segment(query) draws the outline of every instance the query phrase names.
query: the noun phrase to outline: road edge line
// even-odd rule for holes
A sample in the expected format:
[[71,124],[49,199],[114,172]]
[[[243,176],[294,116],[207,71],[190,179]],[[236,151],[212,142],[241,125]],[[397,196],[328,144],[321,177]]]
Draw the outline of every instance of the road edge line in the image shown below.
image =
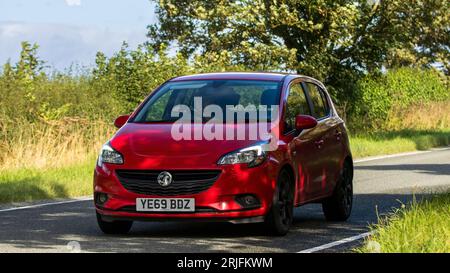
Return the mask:
[[297,252],[298,253],[312,253],[327,249],[344,244],[359,240],[367,237],[373,234],[375,232],[371,231],[370,232],[366,232],[361,234],[350,237],[345,238],[340,240],[329,243],[319,246],[307,249]]
[[424,154],[428,153],[441,151],[450,150],[450,147],[444,147],[442,148],[434,148],[429,150],[421,151],[417,151],[401,153],[387,155],[373,156],[364,158],[356,159],[355,158],[354,163],[361,163],[366,162],[383,159],[400,157],[405,156],[410,156]]
[[73,199],[62,201],[52,202],[39,204],[31,205],[16,207],[9,208],[5,209],[0,209],[0,212],[7,212],[11,211],[28,209],[35,208],[43,207],[47,206],[65,204],[72,203],[76,202],[89,201],[94,199],[91,197],[80,197],[82,198]]

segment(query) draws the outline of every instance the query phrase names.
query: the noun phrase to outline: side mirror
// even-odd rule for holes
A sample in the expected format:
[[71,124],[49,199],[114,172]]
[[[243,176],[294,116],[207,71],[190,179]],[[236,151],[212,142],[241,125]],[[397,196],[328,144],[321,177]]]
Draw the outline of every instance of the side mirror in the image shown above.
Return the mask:
[[126,123],[130,116],[131,115],[122,115],[118,117],[117,117],[115,121],[114,122],[115,127],[120,128]]
[[317,121],[314,117],[307,115],[297,115],[295,121],[295,126],[296,130],[300,131],[300,130],[313,128],[317,125]]

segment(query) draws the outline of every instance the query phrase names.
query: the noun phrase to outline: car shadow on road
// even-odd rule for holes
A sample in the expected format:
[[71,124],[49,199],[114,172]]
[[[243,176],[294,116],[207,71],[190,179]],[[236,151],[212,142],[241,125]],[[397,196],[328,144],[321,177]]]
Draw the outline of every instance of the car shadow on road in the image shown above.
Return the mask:
[[[344,238],[367,231],[368,224],[377,222],[377,214],[384,214],[390,212],[395,207],[411,202],[414,196],[407,194],[363,194],[355,196],[354,208],[351,218],[346,222],[327,222],[323,216],[320,204],[311,204],[297,208],[295,212],[295,219],[290,233],[283,237],[276,237],[268,236],[263,227],[258,224],[236,225],[225,223],[194,223],[178,222],[156,223],[148,222],[136,223],[129,234],[117,236],[103,235],[97,227],[91,202],[81,202],[76,205],[70,204],[10,212],[0,214],[0,251],[70,251],[66,244],[71,241],[79,241],[82,251],[105,252],[255,252],[294,252]],[[419,199],[427,195],[414,197]]]

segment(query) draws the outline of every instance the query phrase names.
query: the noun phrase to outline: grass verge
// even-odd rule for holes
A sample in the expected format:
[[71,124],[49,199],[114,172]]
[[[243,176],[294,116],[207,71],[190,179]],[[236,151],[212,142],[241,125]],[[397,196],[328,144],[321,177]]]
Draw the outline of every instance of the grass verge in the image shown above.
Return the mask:
[[29,169],[23,169],[8,171],[0,171],[0,203],[4,203],[39,200],[58,198],[64,198],[88,195],[92,193],[92,178],[95,161],[90,160],[81,164],[76,164],[64,167],[44,169],[39,169],[35,168]]
[[381,132],[368,134],[362,135],[364,134],[355,135],[350,138],[351,147],[354,158],[358,158],[381,155],[385,155],[422,150],[426,150],[431,148],[450,145],[450,129],[441,130],[403,130],[388,132]]
[[401,208],[385,219],[381,219],[379,224],[373,226],[372,228],[376,233],[365,241],[364,245],[355,251],[360,252],[406,253],[450,253],[450,193],[435,196],[428,200],[426,199],[420,202],[413,202],[411,206]]

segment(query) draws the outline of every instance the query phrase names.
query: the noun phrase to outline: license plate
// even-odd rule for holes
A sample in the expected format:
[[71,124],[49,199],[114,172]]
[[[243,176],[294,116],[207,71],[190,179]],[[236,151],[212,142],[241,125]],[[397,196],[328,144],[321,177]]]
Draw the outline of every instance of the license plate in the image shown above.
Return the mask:
[[151,211],[160,212],[195,212],[195,198],[136,198],[136,211],[142,211],[147,212]]

